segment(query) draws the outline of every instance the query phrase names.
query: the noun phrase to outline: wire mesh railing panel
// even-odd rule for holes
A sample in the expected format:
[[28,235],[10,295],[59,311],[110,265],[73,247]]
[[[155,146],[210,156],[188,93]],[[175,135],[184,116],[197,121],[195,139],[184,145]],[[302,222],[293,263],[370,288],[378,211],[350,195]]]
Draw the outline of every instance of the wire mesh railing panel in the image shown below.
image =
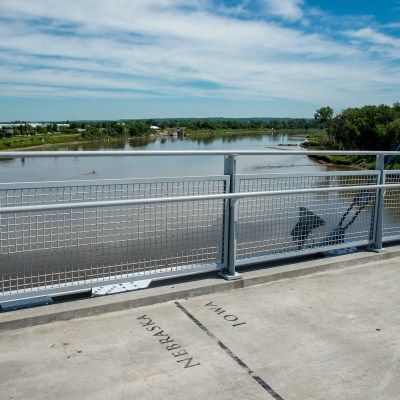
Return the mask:
[[[314,252],[359,244],[366,244],[370,242],[374,224],[374,207],[376,196],[376,190],[347,191],[265,196],[238,199],[237,252],[237,265],[299,253]],[[316,188],[370,185],[377,183],[377,173],[356,175],[300,176],[294,178],[286,176],[253,177],[238,178],[238,184],[239,190],[245,192],[271,190]]]
[[378,171],[367,171],[363,172],[344,172],[322,173],[296,173],[249,175],[237,175],[237,187],[239,192],[268,191],[306,189],[313,189],[335,187],[360,186],[365,185],[373,185],[378,183]]
[[[400,189],[396,188],[390,189],[391,188],[385,190],[384,204],[383,211],[383,239],[400,239]],[[385,171],[384,174],[386,184],[400,184],[400,171]]]
[[[41,211],[0,213],[0,294],[17,297],[28,292],[43,291],[92,283],[95,284],[127,278],[156,278],[160,275],[164,276],[188,273],[206,268],[221,268],[225,261],[225,199],[171,202],[156,204],[143,204]],[[226,178],[215,180],[196,181],[189,189],[204,194],[224,194],[228,186]],[[166,189],[180,196],[187,187],[173,184]]]

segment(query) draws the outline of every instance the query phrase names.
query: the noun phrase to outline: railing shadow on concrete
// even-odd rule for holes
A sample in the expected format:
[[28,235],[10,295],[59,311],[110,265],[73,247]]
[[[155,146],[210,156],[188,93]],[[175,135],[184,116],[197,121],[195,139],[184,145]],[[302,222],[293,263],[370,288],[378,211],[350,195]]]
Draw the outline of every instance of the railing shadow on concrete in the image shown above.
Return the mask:
[[239,175],[236,171],[236,159],[241,155],[283,155],[282,151],[182,151],[178,152],[108,151],[104,152],[8,152],[1,155],[10,158],[45,157],[170,156],[224,156],[224,174],[220,176],[138,179],[124,179],[0,184],[0,303],[42,296],[53,296],[112,285],[124,287],[133,282],[130,288],[140,287],[140,282],[215,271],[227,279],[240,279],[236,267],[273,260],[364,245],[377,252],[382,251],[383,240],[400,240],[400,206],[399,201],[400,171],[384,171],[384,155],[396,155],[400,152],[287,151],[283,154],[302,155],[323,154],[346,155],[376,155],[376,170],[341,172]]

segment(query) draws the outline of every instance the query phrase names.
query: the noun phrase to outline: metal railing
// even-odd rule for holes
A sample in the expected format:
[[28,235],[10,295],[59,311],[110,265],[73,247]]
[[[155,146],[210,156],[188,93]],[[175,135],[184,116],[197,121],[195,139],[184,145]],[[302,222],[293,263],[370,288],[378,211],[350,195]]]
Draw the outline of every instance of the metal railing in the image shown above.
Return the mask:
[[56,157],[145,156],[181,156],[194,155],[225,156],[224,175],[218,176],[141,179],[130,179],[0,184],[0,302],[42,295],[54,295],[103,285],[216,271],[229,280],[240,278],[236,267],[276,259],[366,244],[376,251],[382,251],[382,240],[400,240],[400,205],[398,201],[400,186],[400,171],[383,171],[383,155],[398,155],[398,152],[352,152],[351,154],[373,155],[377,157],[376,170],[368,171],[314,173],[240,175],[236,173],[236,160],[239,155],[325,154],[348,155],[350,152],[256,151],[159,152],[133,151],[109,151],[105,152],[3,152],[1,158]]

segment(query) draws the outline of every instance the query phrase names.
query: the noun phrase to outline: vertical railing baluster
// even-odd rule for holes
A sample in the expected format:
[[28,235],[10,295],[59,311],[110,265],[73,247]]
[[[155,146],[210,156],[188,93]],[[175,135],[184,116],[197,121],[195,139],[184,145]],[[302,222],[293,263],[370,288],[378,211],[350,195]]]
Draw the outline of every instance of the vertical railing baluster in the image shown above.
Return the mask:
[[[383,217],[384,199],[385,189],[378,189],[376,197],[374,218],[375,218],[373,229],[373,238],[374,242],[368,247],[369,250],[380,253],[384,251],[382,244],[383,240]],[[378,184],[384,184],[385,182],[384,168],[385,168],[383,155],[376,155],[376,165],[375,169],[379,171]]]
[[[226,253],[228,258],[227,261],[227,268],[219,272],[219,275],[225,279],[229,280],[233,280],[241,278],[240,274],[236,272],[236,259],[237,237],[237,219],[238,199],[230,199],[229,202],[228,212],[229,214],[227,219],[228,223],[225,227],[224,235],[227,235],[228,239],[228,248]],[[224,157],[224,174],[230,176],[230,193],[236,193],[236,158],[235,154],[232,154]]]

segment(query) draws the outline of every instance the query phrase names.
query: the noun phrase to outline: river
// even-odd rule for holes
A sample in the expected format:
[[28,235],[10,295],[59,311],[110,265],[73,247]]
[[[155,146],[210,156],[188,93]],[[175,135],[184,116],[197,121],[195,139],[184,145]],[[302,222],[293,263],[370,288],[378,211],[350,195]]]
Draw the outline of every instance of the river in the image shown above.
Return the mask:
[[[223,156],[159,157],[116,157],[79,158],[52,158],[0,159],[0,182],[24,182],[73,180],[152,177],[218,175],[223,174]],[[48,150],[105,150],[144,150],[148,151],[179,150],[253,150],[283,149],[298,150],[304,149],[298,145],[306,140],[298,136],[292,137],[282,134],[267,134],[252,136],[237,136],[199,139],[163,137],[155,140],[138,140],[115,142],[91,143],[75,145],[64,145],[45,149]],[[244,156],[238,157],[237,165],[238,173],[298,172],[302,171],[307,172],[325,171],[329,168],[303,156],[284,155],[278,156]]]

